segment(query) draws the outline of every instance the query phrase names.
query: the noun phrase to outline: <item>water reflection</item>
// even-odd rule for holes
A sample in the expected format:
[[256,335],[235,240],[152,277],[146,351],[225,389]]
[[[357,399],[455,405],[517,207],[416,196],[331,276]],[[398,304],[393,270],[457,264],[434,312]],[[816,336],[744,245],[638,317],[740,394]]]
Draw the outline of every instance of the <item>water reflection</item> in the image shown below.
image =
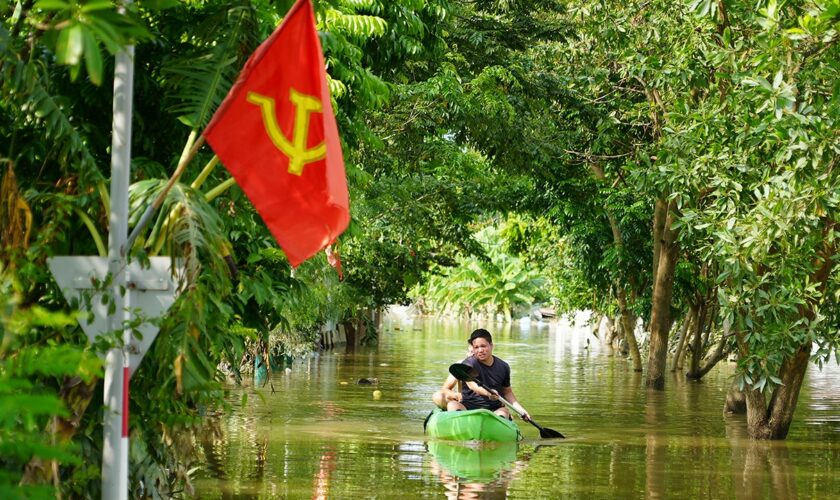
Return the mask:
[[431,441],[427,444],[429,452],[437,463],[451,475],[461,478],[478,481],[490,481],[498,479],[500,472],[510,468],[517,457],[518,444],[514,442],[506,443],[471,443],[436,441]]
[[431,441],[427,445],[431,457],[430,470],[444,486],[446,497],[452,499],[485,499],[506,498],[508,488],[511,482],[525,466],[527,460],[517,460],[518,443],[470,443]]
[[794,499],[798,498],[794,472],[791,463],[790,451],[786,441],[759,441],[748,438],[744,416],[731,416],[726,418],[726,436],[730,445],[732,474],[739,486],[736,490],[736,498],[746,500],[769,498]]
[[319,459],[318,469],[315,475],[313,490],[312,499],[322,500],[330,497],[330,493],[331,477],[337,466],[336,453],[335,445],[330,445],[325,448]]
[[653,499],[664,498],[666,492],[665,488],[666,456],[667,449],[663,445],[664,431],[667,427],[665,420],[665,393],[661,391],[651,391],[647,391],[647,398],[645,408],[645,424],[646,430],[645,453],[645,460],[646,480],[645,484],[646,498]]

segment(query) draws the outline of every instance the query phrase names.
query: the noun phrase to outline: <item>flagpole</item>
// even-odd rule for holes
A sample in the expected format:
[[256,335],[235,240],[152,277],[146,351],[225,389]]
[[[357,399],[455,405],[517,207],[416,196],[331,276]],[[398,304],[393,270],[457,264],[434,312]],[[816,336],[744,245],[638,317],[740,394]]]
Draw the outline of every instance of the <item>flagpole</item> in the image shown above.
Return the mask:
[[[125,255],[122,251],[126,241],[128,221],[128,197],[131,155],[134,60],[134,46],[129,45],[122,48],[116,55],[114,81],[111,170],[108,269],[112,278],[111,297],[114,302],[112,312],[108,317],[108,329],[112,332],[122,332],[122,345],[110,349],[106,357],[104,384],[103,450],[102,461],[102,499],[124,500],[128,498],[128,454],[129,449],[128,430],[128,417],[129,355],[127,349],[131,342],[131,331],[124,326],[131,316],[127,311],[127,297],[123,293],[127,281]],[[127,0],[120,9],[123,13],[132,0]]]

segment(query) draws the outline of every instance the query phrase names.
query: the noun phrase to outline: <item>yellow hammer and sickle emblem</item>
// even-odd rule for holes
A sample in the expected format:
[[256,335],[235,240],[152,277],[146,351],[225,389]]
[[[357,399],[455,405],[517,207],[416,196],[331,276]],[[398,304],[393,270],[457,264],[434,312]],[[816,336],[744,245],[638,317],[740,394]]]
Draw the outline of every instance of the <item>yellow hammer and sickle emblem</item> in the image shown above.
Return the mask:
[[326,158],[326,145],[323,141],[313,148],[307,149],[307,143],[311,112],[322,112],[322,104],[320,100],[312,96],[301,93],[294,89],[290,89],[290,100],[295,107],[295,117],[293,135],[291,142],[284,134],[277,123],[275,99],[253,92],[249,92],[246,97],[247,101],[260,107],[264,125],[267,133],[276,147],[289,158],[289,173],[299,176],[301,175],[305,164]]

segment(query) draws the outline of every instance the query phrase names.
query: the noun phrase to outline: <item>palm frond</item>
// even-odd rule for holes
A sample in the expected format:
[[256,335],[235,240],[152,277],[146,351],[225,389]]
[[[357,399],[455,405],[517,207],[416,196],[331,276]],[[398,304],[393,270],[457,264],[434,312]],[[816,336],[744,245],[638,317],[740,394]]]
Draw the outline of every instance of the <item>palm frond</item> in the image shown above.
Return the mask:
[[164,70],[172,80],[177,93],[177,102],[169,107],[170,111],[179,115],[179,119],[191,128],[200,129],[208,123],[213,111],[220,105],[237,74],[236,57],[229,57],[223,60],[218,60],[216,54],[210,54],[195,58],[185,58],[172,61],[172,65]]
[[[159,212],[151,233],[147,236],[145,247],[154,253],[157,248],[165,248],[167,255],[184,260],[187,283],[195,283],[203,266],[211,268],[214,276],[226,276],[227,264],[224,260],[222,249],[226,243],[223,235],[221,219],[215,209],[207,203],[202,192],[195,190],[184,184],[176,183],[170,191]],[[166,180],[158,179],[139,181],[131,186],[129,198],[129,222],[136,224],[148,205],[160,192],[166,184]]]
[[179,119],[193,129],[201,129],[206,125],[227,94],[240,69],[240,63],[244,55],[250,54],[258,42],[254,37],[256,21],[254,8],[244,6],[237,6],[220,12],[205,23],[210,25],[198,32],[210,38],[205,45],[197,44],[198,48],[165,62],[162,72],[167,78],[167,101],[171,103],[169,109],[179,115]]
[[83,185],[92,185],[103,178],[96,165],[96,160],[87,146],[87,141],[71,120],[69,113],[62,104],[62,97],[51,94],[47,89],[45,70],[41,63],[34,59],[25,63],[11,47],[8,30],[0,26],[0,82],[0,94],[8,105],[7,110],[12,117],[16,128],[29,130],[38,135],[42,143],[51,145],[52,149],[48,153],[48,157],[69,170],[77,173]]

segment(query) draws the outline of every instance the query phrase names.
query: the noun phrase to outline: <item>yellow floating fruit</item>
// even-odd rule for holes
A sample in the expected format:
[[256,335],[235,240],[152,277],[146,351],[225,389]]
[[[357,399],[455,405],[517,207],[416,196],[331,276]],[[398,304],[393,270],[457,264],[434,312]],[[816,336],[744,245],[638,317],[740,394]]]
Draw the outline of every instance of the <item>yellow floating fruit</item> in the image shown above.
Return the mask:
[[371,394],[373,394],[373,398],[374,400],[378,400],[381,399],[382,394],[381,391],[377,390],[376,390]]

